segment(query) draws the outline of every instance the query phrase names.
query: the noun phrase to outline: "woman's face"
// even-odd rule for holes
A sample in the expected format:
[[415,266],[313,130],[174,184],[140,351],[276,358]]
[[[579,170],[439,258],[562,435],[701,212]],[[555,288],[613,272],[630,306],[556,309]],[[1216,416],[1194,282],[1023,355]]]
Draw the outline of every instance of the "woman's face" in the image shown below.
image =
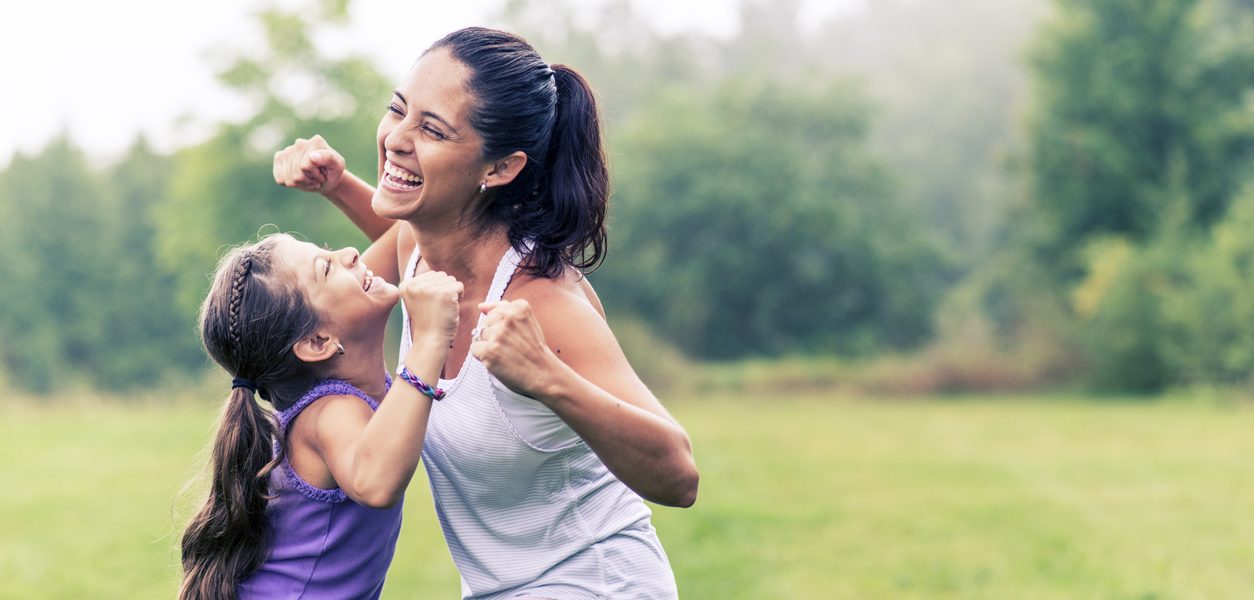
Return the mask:
[[349,340],[367,339],[382,335],[392,308],[399,299],[399,289],[367,270],[356,249],[350,247],[332,251],[283,235],[277,241],[272,253],[285,276],[302,291],[313,309],[319,316],[323,327],[329,328],[342,338]]
[[491,166],[482,156],[482,140],[468,122],[472,99],[465,86],[469,70],[442,48],[424,55],[408,73],[395,91],[377,132],[380,170],[378,186],[372,202],[374,211],[384,217],[413,221],[437,222],[446,218],[455,223],[468,213]]

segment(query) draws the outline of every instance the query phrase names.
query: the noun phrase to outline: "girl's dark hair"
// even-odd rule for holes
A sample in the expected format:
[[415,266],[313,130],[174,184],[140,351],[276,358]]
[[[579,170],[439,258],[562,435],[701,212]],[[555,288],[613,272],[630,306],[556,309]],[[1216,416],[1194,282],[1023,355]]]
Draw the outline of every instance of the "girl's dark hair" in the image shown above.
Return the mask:
[[[537,276],[556,277],[568,265],[581,269],[595,269],[603,260],[606,247],[605,218],[609,194],[608,173],[595,97],[587,81],[571,67],[546,64],[531,45],[513,33],[478,27],[457,30],[433,44],[429,50],[446,49],[470,70],[467,86],[472,95],[470,122],[484,142],[484,158],[495,161],[521,149],[528,157],[527,164],[510,184],[491,189],[479,217],[481,227],[506,226],[512,247],[528,256],[525,268]],[[527,243],[533,244],[529,254],[524,250]]]
[[[183,578],[179,600],[236,599],[236,586],[265,560],[268,535],[266,509],[269,498],[268,475],[281,459],[273,447],[278,428],[271,411],[260,406],[249,386],[233,387],[224,407],[212,449],[211,486],[207,500],[185,530],[182,540]],[[298,289],[282,281],[271,258],[276,236],[269,236],[256,244],[235,249],[222,259],[202,308],[200,319],[202,338],[209,355],[236,379],[248,380],[262,397],[280,410],[292,405],[318,379],[310,365],[298,359],[292,350],[296,342],[312,333],[318,325],[317,316]]]

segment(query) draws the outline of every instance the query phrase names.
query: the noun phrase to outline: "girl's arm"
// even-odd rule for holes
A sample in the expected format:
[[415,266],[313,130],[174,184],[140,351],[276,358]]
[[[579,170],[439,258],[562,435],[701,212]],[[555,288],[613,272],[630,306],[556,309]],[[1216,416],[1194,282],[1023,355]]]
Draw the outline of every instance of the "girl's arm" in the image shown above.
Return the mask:
[[[365,506],[377,508],[390,507],[400,500],[420,460],[432,398],[398,377],[374,414],[356,397],[337,396],[317,403],[322,405],[315,415],[311,445],[325,463],[336,484],[354,501]],[[402,287],[402,295],[411,316],[411,327],[414,332],[413,345],[403,361],[408,370],[433,387],[436,383],[457,325],[457,310],[463,285],[442,272],[427,272],[406,282]]]
[[482,305],[487,316],[480,338],[471,349],[492,374],[516,392],[543,402],[577,432],[617,478],[645,499],[664,505],[686,507],[695,503],[699,477],[688,436],[634,372],[605,321],[581,291],[548,284],[520,294],[523,299]]

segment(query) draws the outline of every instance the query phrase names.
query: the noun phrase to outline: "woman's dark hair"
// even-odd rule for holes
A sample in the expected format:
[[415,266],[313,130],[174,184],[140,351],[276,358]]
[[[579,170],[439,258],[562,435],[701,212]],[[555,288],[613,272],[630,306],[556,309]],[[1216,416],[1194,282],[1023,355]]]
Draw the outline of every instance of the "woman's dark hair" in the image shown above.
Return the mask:
[[479,216],[482,227],[506,225],[511,246],[523,253],[527,243],[533,244],[524,267],[537,276],[556,277],[568,265],[581,269],[595,269],[604,258],[606,242],[605,219],[609,193],[608,174],[595,97],[586,80],[571,67],[547,64],[523,38],[508,32],[478,27],[457,30],[433,44],[429,50],[446,49],[470,70],[467,86],[472,95],[470,123],[484,141],[484,158],[495,161],[521,149],[528,157],[527,164],[511,183],[491,190]]
[[202,307],[200,322],[203,342],[210,356],[237,380],[225,404],[212,448],[211,485],[208,497],[185,531],[182,540],[183,578],[179,600],[235,599],[237,584],[256,570],[266,557],[267,528],[266,509],[269,498],[268,475],[281,459],[273,449],[278,429],[272,412],[259,405],[252,388],[279,410],[292,405],[318,378],[309,364],[297,359],[292,346],[315,330],[319,320],[301,292],[278,277],[272,256],[276,236],[270,236],[253,245],[232,250],[220,262],[210,291]]

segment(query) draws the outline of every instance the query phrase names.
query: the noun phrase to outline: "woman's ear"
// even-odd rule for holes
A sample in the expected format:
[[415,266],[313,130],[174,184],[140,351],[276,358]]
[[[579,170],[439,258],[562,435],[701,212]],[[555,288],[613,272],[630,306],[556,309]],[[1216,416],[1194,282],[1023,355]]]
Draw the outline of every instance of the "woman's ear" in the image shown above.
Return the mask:
[[327,335],[315,334],[297,342],[293,347],[293,352],[301,361],[309,363],[320,362],[327,360],[341,353],[339,343]]
[[516,151],[494,162],[491,169],[487,174],[485,180],[488,187],[493,187],[507,185],[513,181],[526,165],[528,159],[526,154],[521,151]]

